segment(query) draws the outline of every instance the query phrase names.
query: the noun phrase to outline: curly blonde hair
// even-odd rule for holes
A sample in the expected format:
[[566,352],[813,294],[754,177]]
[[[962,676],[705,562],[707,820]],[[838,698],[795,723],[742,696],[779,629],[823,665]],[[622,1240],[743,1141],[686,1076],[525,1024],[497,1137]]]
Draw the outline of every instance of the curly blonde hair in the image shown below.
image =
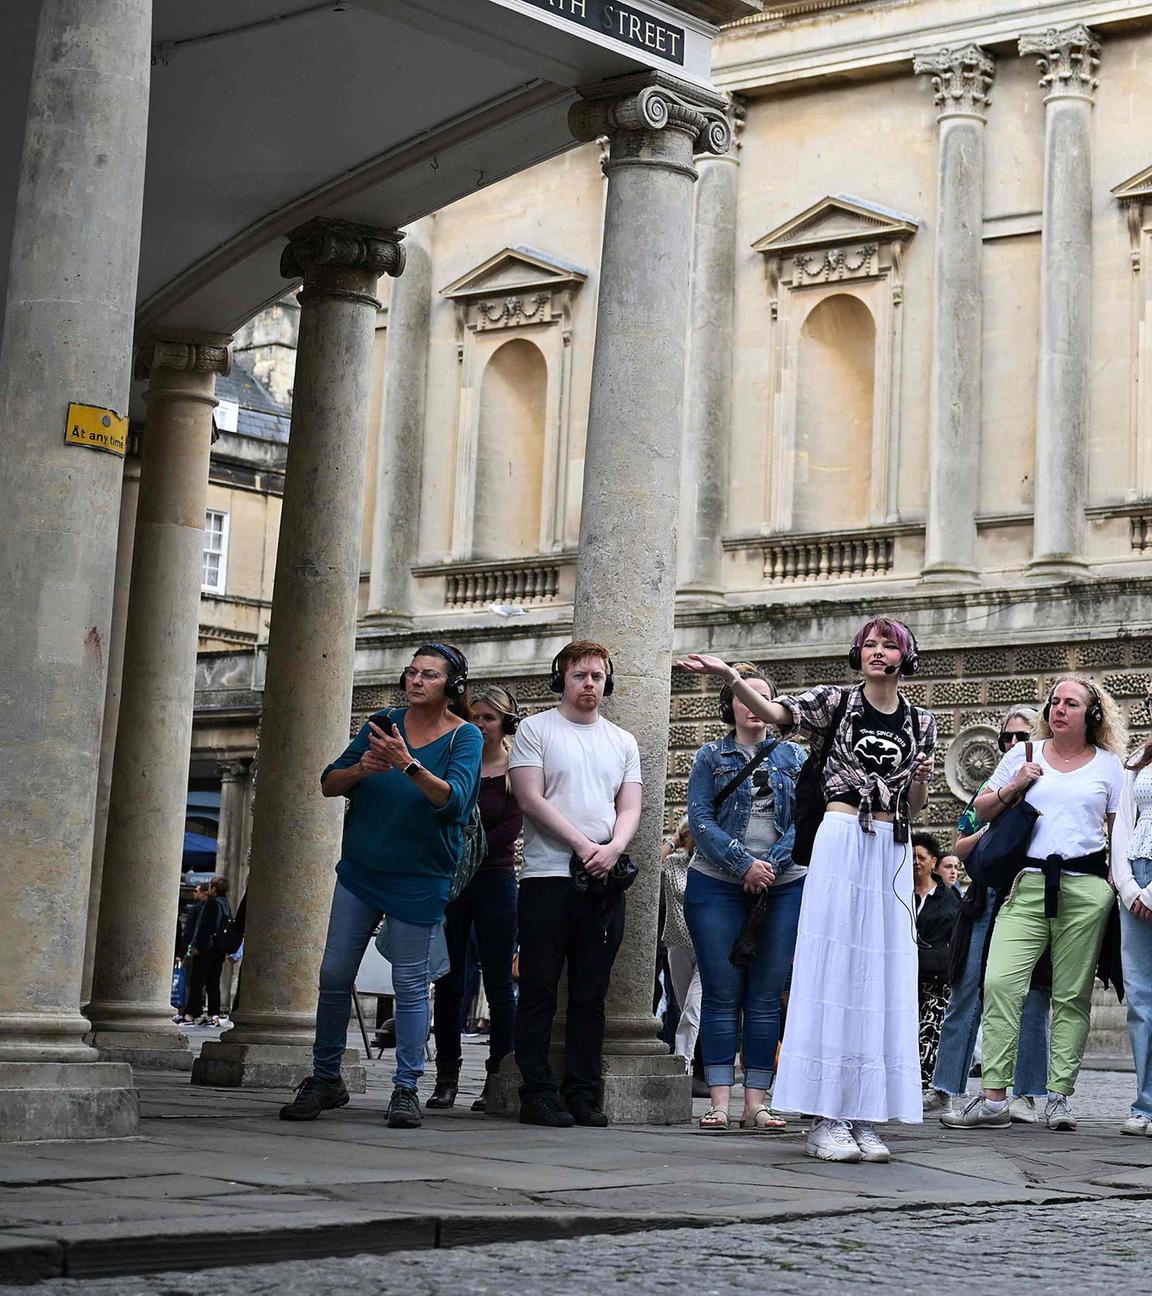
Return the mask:
[[1088,700],[1088,706],[1094,700],[1099,702],[1104,717],[1089,740],[1097,747],[1111,752],[1123,760],[1127,755],[1128,742],[1127,729],[1120,708],[1108,690],[1089,678],[1074,674],[1063,675],[1053,683],[1044,706],[1034,721],[1033,732],[1035,737],[1042,740],[1052,738],[1052,731],[1046,716],[1048,705],[1057,688],[1063,683],[1073,683],[1083,688]]

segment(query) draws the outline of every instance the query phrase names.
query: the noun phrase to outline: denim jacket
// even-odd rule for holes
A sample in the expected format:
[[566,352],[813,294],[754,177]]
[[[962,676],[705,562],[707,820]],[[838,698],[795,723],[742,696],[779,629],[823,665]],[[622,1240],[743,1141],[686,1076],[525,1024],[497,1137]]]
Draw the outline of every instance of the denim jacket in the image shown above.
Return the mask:
[[[721,739],[705,744],[697,753],[688,783],[688,814],[697,849],[717,868],[738,878],[743,876],[756,858],[744,846],[751,810],[753,784],[752,777],[747,778],[716,808],[716,797],[749,760],[737,745],[733,732]],[[790,864],[794,834],[793,817],[796,779],[807,753],[793,742],[781,741],[760,768],[769,770],[774,800],[774,825],[780,837],[768,853],[770,862],[778,874]]]

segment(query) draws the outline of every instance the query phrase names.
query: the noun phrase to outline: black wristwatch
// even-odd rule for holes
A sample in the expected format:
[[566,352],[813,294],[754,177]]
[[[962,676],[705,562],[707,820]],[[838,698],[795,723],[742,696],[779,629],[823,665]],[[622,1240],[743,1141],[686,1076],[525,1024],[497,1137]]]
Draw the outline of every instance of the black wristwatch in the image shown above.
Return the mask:
[[403,771],[405,775],[412,777],[424,768],[419,761],[413,759],[405,766]]

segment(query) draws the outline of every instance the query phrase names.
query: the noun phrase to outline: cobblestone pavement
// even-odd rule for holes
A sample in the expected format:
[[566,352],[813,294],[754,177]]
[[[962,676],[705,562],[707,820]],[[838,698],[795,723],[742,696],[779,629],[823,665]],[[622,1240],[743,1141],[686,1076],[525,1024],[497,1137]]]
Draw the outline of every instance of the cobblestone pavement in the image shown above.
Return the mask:
[[[33,1289],[42,1296],[205,1296],[226,1291],[231,1296],[292,1296],[331,1291],[353,1291],[371,1296],[404,1292],[406,1296],[537,1296],[575,1296],[626,1288],[630,1295],[691,1288],[695,1296],[772,1290],[805,1294],[839,1293],[846,1285],[895,1293],[972,1291],[1073,1292],[1083,1296],[1146,1289],[1149,1204],[1143,1201],[1096,1203],[860,1215],[779,1225],[696,1228],[538,1243],[518,1243],[211,1270],[192,1274],[163,1274],[82,1281],[56,1280]],[[4,1288],[5,1296],[27,1295],[29,1288]]]

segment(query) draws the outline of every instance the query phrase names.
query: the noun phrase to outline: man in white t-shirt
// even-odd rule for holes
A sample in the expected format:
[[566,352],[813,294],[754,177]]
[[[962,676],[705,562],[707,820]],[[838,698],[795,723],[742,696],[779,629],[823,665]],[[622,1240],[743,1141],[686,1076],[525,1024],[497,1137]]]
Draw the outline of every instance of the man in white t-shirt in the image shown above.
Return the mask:
[[[600,1108],[605,997],[624,928],[624,898],[621,892],[605,923],[601,896],[579,891],[573,881],[574,860],[594,879],[608,878],[636,832],[641,810],[641,771],[636,738],[599,714],[602,698],[612,690],[611,661],[606,647],[588,640],[567,644],[553,662],[551,688],[563,696],[557,708],[527,718],[518,728],[508,764],[513,790],[524,816],[524,860],[519,893],[519,990],[514,1053],[522,1074],[520,1121],[559,1128],[608,1124]],[[568,1002],[565,1043],[564,1110],[548,1058],[559,983],[566,961],[568,968]]]

